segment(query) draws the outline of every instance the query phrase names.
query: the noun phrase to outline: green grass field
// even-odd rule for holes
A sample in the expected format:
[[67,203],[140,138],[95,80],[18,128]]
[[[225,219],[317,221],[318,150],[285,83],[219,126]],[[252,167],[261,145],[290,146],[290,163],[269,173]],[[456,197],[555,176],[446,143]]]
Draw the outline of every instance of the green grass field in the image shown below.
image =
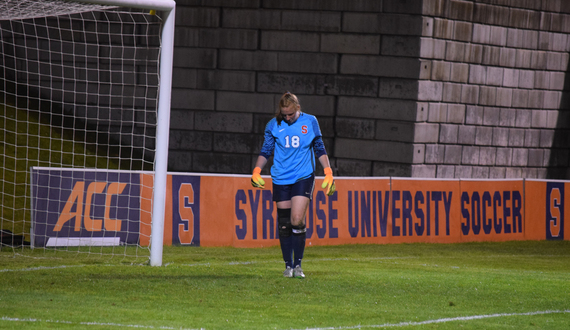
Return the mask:
[[162,267],[151,267],[116,257],[112,259],[68,252],[4,250],[0,253],[0,329],[43,329],[47,328],[102,329],[136,328],[151,329],[346,329],[390,328],[409,329],[570,329],[570,242],[527,241],[499,243],[366,245],[307,247],[303,265],[307,278],[301,279],[282,278],[283,266],[278,248],[248,249],[224,248],[165,247]]

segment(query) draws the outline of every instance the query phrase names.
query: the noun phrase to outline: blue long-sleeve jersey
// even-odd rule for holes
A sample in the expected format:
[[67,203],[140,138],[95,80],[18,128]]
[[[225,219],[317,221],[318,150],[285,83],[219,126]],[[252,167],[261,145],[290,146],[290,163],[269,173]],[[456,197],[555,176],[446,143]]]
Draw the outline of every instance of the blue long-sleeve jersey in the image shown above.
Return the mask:
[[264,136],[264,143],[261,150],[260,155],[268,159],[273,153],[273,165],[271,168],[271,174],[273,183],[281,185],[288,185],[307,178],[315,172],[315,161],[313,153],[318,157],[326,154],[321,132],[317,119],[313,116],[305,113],[300,113],[299,117],[294,123],[290,124],[284,121],[278,124],[276,118],[271,119],[266,126]]

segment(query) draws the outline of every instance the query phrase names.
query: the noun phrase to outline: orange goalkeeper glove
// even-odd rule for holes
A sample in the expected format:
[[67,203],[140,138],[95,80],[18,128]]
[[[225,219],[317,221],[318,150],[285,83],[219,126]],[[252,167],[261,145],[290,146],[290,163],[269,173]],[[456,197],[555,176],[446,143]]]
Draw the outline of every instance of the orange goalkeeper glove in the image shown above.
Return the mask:
[[253,187],[258,188],[264,189],[265,181],[261,178],[260,174],[261,172],[261,168],[259,167],[255,167],[251,179],[251,183]]
[[325,177],[321,187],[324,189],[326,188],[326,193],[329,197],[330,196],[334,193],[336,189],[334,179],[332,173],[332,168],[328,167],[324,169]]

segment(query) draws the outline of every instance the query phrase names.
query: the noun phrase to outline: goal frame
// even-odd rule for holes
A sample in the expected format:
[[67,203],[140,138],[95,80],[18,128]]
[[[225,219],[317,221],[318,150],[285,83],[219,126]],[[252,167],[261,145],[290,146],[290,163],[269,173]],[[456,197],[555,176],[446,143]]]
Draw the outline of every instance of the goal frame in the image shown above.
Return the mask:
[[153,190],[151,238],[150,245],[150,266],[162,266],[163,243],[167,172],[167,166],[169,142],[170,116],[173,60],[175,17],[176,3],[172,0],[76,0],[74,1],[85,3],[153,10],[162,12],[164,22],[161,35],[161,45],[159,71],[159,95],[157,113],[156,143]]

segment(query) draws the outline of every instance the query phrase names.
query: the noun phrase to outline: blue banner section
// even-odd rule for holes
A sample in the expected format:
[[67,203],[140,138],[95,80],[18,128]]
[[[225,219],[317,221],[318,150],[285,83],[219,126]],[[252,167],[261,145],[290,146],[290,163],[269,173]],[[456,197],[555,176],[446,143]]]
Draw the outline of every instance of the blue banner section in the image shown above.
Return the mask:
[[128,244],[138,244],[140,220],[140,174],[128,172],[77,171],[60,169],[34,169],[32,173],[32,180],[34,200],[33,211],[33,241],[35,246],[111,245]]
[[176,175],[172,175],[172,207],[173,211],[172,220],[172,245],[189,245],[200,246],[200,176]]
[[546,240],[564,240],[564,193],[565,195],[564,186],[565,188],[564,182],[547,182],[546,187]]

